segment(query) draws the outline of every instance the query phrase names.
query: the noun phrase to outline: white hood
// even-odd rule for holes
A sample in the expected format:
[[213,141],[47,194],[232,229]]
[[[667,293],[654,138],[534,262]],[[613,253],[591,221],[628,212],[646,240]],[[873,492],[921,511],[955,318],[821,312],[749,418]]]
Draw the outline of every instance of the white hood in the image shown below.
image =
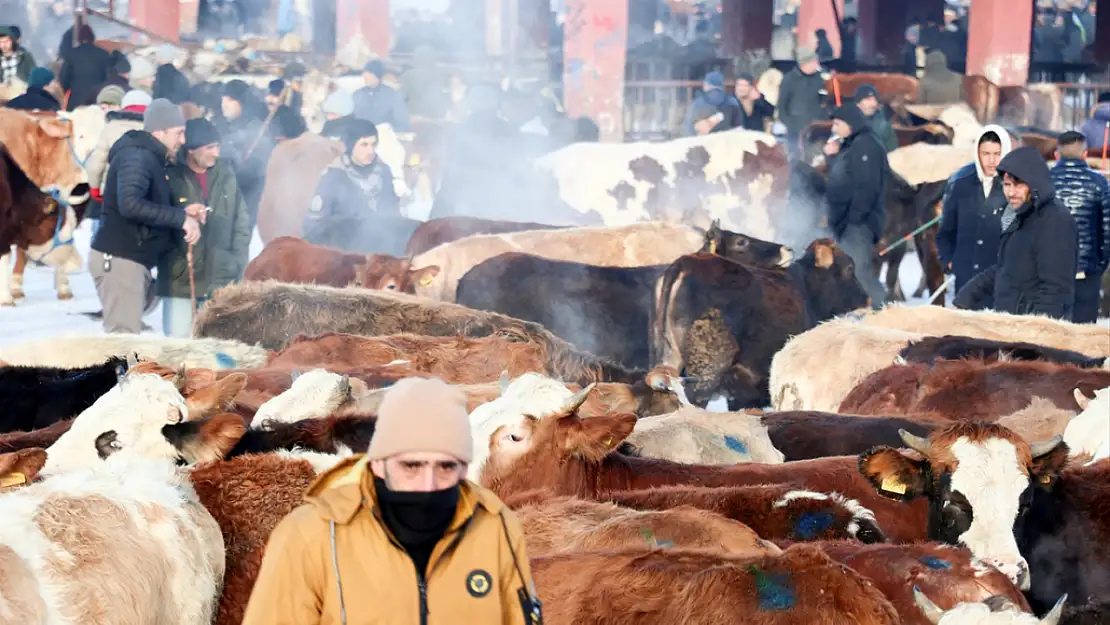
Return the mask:
[[1007,130],[996,124],[991,124],[983,126],[976,139],[973,148],[973,158],[978,176],[981,181],[985,178],[978,154],[978,146],[984,135],[989,132],[993,132],[1001,139],[1001,154],[1003,158],[1012,150],[1011,135]]

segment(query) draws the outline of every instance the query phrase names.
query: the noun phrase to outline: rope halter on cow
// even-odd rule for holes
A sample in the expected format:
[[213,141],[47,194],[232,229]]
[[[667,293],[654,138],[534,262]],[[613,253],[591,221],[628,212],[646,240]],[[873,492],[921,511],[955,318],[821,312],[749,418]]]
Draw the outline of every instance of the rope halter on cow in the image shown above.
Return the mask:
[[75,227],[66,228],[66,223],[75,224],[76,220],[76,214],[72,206],[64,199],[60,190],[56,187],[52,187],[46,190],[49,194],[53,201],[50,208],[46,211],[46,215],[56,215],[56,223],[51,242],[39,245],[29,245],[26,250],[28,259],[38,263],[51,264],[48,257],[60,249],[73,244]]

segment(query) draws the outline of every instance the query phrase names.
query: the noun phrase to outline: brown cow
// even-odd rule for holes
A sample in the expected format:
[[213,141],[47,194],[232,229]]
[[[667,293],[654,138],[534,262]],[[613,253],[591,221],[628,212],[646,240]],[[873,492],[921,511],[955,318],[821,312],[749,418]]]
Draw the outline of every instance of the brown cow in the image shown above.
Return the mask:
[[5,145],[0,144],[0,306],[11,306],[15,303],[9,277],[9,250],[14,245],[26,248],[32,258],[57,267],[62,274],[80,268],[81,261],[70,240],[79,220],[75,210],[40,190],[39,186],[28,176]]
[[46,451],[42,448],[29,448],[7,453],[0,453],[0,492],[29,483],[35,478],[46,462]]
[[311,283],[342,287],[354,284],[365,288],[413,293],[415,285],[432,279],[439,271],[439,267],[434,265],[417,269],[412,269],[411,258],[399,258],[382,254],[357,254],[309,243],[299,238],[283,236],[273,240],[246,266],[244,280],[262,281],[271,279],[289,283]]
[[526,372],[535,371],[573,383],[586,384],[597,381],[600,374],[591,366],[556,348],[557,344],[539,341],[526,332],[503,329],[488,336],[473,338],[462,336],[446,337],[405,334],[371,337],[331,332],[311,337],[298,335],[282,350],[271,356],[267,366],[303,367],[310,366],[333,367],[354,367],[389,364],[397,361],[455,384],[478,384],[498,379],[504,370],[514,377]]
[[640,511],[608,503],[595,502],[570,497],[553,497],[530,502],[514,508],[524,530],[529,557],[580,551],[604,551],[658,546],[707,550],[735,556],[757,556],[778,554],[782,551],[745,525],[712,512],[688,506],[680,506],[665,510]]
[[825,80],[825,90],[831,95],[840,94],[842,101],[851,99],[858,87],[864,84],[868,84],[874,87],[878,93],[881,101],[888,102],[899,98],[912,101],[917,99],[919,86],[916,77],[898,73],[838,73]]
[[954,420],[969,421],[982,420],[993,421],[1026,408],[1035,397],[1047,398],[1058,408],[1072,410],[1076,415],[1082,410],[1076,403],[1074,392],[1077,388],[1089,398],[1096,391],[1110,386],[1110,370],[1084,369],[1073,365],[1036,361],[996,362],[988,363],[966,360],[937,362],[932,365],[918,364],[894,365],[870,375],[850,392],[840,405],[838,412],[868,415],[891,415],[928,413]]
[[706,552],[667,550],[564,554],[532,559],[532,571],[539,595],[544,598],[544,620],[554,625],[613,625],[631,623],[650,623],[654,625],[717,625],[741,621],[751,625],[797,625],[805,623],[828,625],[897,625],[901,622],[895,609],[867,578],[831,560],[819,547],[801,544],[789,547],[781,555],[752,558],[735,558]]
[[567,227],[535,223],[490,220],[472,217],[456,216],[428,220],[417,227],[410,238],[405,250],[406,257],[421,254],[439,245],[477,234],[498,234],[531,230],[542,230],[559,229]]
[[901,616],[903,625],[933,625],[914,600],[914,587],[918,588],[945,610],[951,609],[961,603],[979,603],[996,596],[1006,597],[1022,610],[1029,612],[1029,605],[1021,592],[1000,572],[974,561],[967,549],[935,543],[927,543],[908,545],[861,545],[855,542],[837,541],[818,543],[822,550],[834,560],[870,579],[892,604]]
[[777,464],[691,465],[646,458],[629,457],[614,452],[633,430],[637,418],[630,414],[607,415],[582,419],[573,411],[540,419],[528,418],[517,430],[518,434],[511,443],[503,442],[497,431],[491,437],[489,457],[480,480],[501,497],[539,488],[558,494],[607,501],[615,492],[673,485],[694,485],[711,487],[789,484],[817,492],[837,492],[854,499],[874,513],[878,524],[893,541],[923,540],[926,536],[927,505],[920,501],[909,506],[891,501],[876,492],[870,483],[857,472],[858,458],[853,456]]
[[749,526],[760,536],[769,540],[807,541],[844,539],[872,543],[885,542],[886,536],[875,520],[873,513],[855,501],[837,493],[821,493],[802,489],[790,483],[733,487],[668,486],[641,490],[612,492],[605,498],[619,505],[637,509],[665,510],[678,506],[691,506],[721,514]]

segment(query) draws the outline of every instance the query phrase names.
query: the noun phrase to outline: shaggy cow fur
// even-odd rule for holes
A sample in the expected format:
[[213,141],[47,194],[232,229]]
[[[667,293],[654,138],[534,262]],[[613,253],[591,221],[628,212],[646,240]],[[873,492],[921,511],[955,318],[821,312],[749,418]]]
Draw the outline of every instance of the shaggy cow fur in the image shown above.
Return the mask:
[[120,358],[112,358],[95,366],[69,369],[11,366],[0,368],[0,404],[3,408],[0,418],[0,434],[18,430],[29,431],[46,427],[58,421],[73,417],[87,408],[104,393],[114,386],[127,369],[127,360]]
[[473,235],[488,234],[499,234],[531,230],[549,230],[565,228],[567,226],[558,226],[536,223],[489,220],[474,217],[455,216],[428,220],[421,224],[413,233],[406,247],[405,256],[421,254],[438,246]]
[[1037,315],[1015,315],[992,311],[974,311],[950,309],[938,306],[913,306],[892,304],[881,310],[864,314],[860,321],[866,325],[889,328],[935,336],[956,335],[1011,342],[1024,341],[1039,345],[1078,352],[1091,357],[1110,357],[1110,341],[1106,341],[1106,329],[1096,324],[1078,324]]
[[440,268],[433,266],[413,270],[411,259],[379,254],[356,254],[337,249],[315,245],[295,237],[279,237],[268,244],[257,257],[251,260],[245,270],[244,279],[256,281],[275,280],[288,283],[310,283],[342,287],[355,285],[371,289],[390,290],[413,294],[415,284],[435,276]]
[[613,553],[576,553],[536,558],[531,562],[538,593],[545,598],[544,618],[553,625],[631,625],[647,623],[658,625],[715,625],[736,622],[739,614],[750,625],[796,625],[802,623],[819,623],[823,625],[897,625],[901,622],[894,608],[871,582],[854,571],[829,559],[817,546],[793,545],[780,555],[738,559],[712,553],[676,550],[628,551]]
[[601,551],[660,546],[707,550],[735,556],[757,556],[781,553],[779,548],[761,538],[755,531],[743,524],[708,511],[688,506],[680,506],[665,510],[643,511],[626,508],[610,503],[593,502],[569,497],[556,497],[521,505],[507,504],[513,507],[523,527],[529,557],[580,551]]
[[749,526],[760,536],[769,540],[811,541],[845,539],[870,543],[885,542],[886,538],[871,512],[856,502],[841,495],[808,491],[792,484],[775,484],[734,487],[667,486],[642,490],[611,492],[604,499],[629,508],[663,510],[679,506],[691,506],[721,514]]
[[974,361],[941,361],[932,366],[921,364],[895,365],[874,373],[852,390],[840,405],[838,412],[868,415],[892,415],[929,413],[955,420],[971,421],[980,420],[993,421],[1003,416],[1025,409],[1034,397],[1044,397],[1060,408],[1080,412],[1073,393],[1076,388],[1089,397],[1097,390],[1110,386],[1110,371],[1085,369],[1072,365],[1033,361],[983,363]]
[[875,545],[865,546],[854,542],[838,541],[818,543],[822,550],[834,560],[869,578],[893,605],[901,617],[903,625],[932,625],[914,601],[913,590],[916,586],[943,609],[948,610],[960,603],[985,601],[993,596],[1005,596],[1021,609],[1028,611],[1029,606],[1021,592],[1000,572],[973,560],[967,549],[935,543],[927,543],[908,545]]
[[775,484],[797,484],[804,489],[820,492],[836,492],[852,498],[874,512],[878,523],[893,541],[925,539],[927,506],[922,500],[909,505],[892,501],[878,494],[870,483],[855,470],[857,457],[841,457],[771,465],[743,464],[733,466],[691,465],[612,453],[632,431],[636,421],[635,415],[625,414],[582,419],[573,412],[525,421],[518,434],[525,451],[508,462],[502,461],[502,440],[492,436],[490,455],[480,481],[502,497],[538,488],[547,489],[558,495],[569,495],[603,501],[615,492],[671,485],[695,485],[711,487]]
[[1008,360],[1013,361],[1043,361],[1074,365],[1084,368],[1097,368],[1106,366],[1108,361],[1107,357],[1092,358],[1078,352],[1022,342],[1011,342],[950,335],[925,337],[913,341],[898,354],[907,362],[933,365],[938,360],[955,360],[966,359],[990,361]]
[[634,378],[631,373],[585,354],[573,351],[565,342],[550,336],[536,335],[517,329],[504,328],[489,335],[474,338],[463,336],[444,337],[410,334],[370,337],[329,332],[310,337],[297,336],[282,350],[272,355],[268,364],[272,367],[314,366],[345,367],[383,366],[395,362],[442,378],[451,383],[462,384],[479,384],[498,379],[505,370],[513,377],[530,371],[541,372],[572,383],[586,384],[598,381],[615,371],[621,379]]

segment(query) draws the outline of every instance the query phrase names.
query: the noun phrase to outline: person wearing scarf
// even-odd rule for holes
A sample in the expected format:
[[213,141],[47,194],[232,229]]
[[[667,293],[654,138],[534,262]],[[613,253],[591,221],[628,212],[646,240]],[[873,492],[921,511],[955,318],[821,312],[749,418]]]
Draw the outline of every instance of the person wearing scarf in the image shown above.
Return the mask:
[[272,533],[242,623],[246,625],[287,625],[317,623],[387,623],[391,625],[508,624],[542,623],[541,607],[533,585],[521,524],[513,513],[491,492],[465,478],[475,450],[463,392],[439,379],[405,378],[392,385],[383,398],[367,454],[349,457],[318,476],[305,495],[305,503],[280,522]]

